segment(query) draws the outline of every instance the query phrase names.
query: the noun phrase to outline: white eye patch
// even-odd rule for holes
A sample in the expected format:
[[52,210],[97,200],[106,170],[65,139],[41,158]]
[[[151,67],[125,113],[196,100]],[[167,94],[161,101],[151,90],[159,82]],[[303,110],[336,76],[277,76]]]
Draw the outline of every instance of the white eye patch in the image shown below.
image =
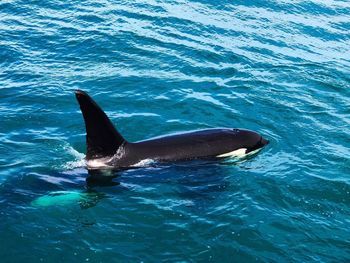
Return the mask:
[[242,157],[246,155],[246,152],[247,148],[240,148],[240,149],[219,155],[216,157]]

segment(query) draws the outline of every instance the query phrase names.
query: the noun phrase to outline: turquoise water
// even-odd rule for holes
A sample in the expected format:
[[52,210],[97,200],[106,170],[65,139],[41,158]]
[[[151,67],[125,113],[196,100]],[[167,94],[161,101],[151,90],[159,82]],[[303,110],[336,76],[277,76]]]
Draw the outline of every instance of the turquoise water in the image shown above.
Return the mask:
[[[350,70],[350,3],[346,1],[222,1],[37,1],[1,0],[0,6],[0,262],[262,262],[345,262],[350,260]],[[100,184],[86,182],[88,173],[84,166],[85,138],[84,122],[73,94],[74,89],[82,89],[90,93],[102,106],[123,135],[131,141],[177,132],[214,127],[239,127],[258,131],[271,141],[267,148],[252,159],[236,163],[182,163],[147,167],[108,175],[111,180]]]

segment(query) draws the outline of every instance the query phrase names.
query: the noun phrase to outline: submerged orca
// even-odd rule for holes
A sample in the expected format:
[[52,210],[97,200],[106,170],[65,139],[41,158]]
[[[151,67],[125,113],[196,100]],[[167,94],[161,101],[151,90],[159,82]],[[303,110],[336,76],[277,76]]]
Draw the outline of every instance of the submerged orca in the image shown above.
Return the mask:
[[219,128],[202,130],[166,136],[133,143],[126,141],[115,128],[110,120],[100,107],[96,103],[85,91],[77,90],[75,94],[80,106],[85,121],[87,150],[86,157],[87,165],[89,169],[108,167],[123,169],[136,166],[143,161],[148,160],[159,162],[165,162],[189,160],[196,159],[221,158],[235,156],[242,156],[257,151],[270,142],[257,133],[248,130],[229,128]]

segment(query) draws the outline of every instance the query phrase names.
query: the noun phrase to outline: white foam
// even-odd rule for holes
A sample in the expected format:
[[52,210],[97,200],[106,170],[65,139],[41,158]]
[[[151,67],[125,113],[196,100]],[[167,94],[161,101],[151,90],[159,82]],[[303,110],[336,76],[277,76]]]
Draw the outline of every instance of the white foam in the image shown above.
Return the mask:
[[64,148],[65,151],[66,149],[66,151],[77,159],[82,159],[86,156],[84,154],[79,152],[71,146],[70,145],[66,145]]
[[155,160],[151,159],[145,159],[143,160],[142,160],[132,165],[132,167],[144,167],[149,165],[155,162]]
[[64,166],[65,169],[70,169],[68,170],[78,168],[85,167],[86,164],[84,159],[80,159],[82,160],[71,161],[67,162]]
[[79,152],[67,143],[63,148],[64,151],[71,155],[75,159],[74,161],[70,161],[63,165],[64,168],[67,169],[71,169],[83,167],[85,166],[85,156],[84,154]]

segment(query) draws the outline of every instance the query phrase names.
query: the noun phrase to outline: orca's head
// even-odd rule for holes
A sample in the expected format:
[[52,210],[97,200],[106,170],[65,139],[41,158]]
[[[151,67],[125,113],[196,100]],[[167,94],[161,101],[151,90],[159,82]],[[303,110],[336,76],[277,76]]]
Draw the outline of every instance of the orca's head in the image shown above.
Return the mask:
[[242,148],[246,148],[246,154],[251,153],[264,147],[265,145],[269,144],[269,140],[265,139],[259,134],[253,131],[241,129],[235,129],[237,138],[240,142]]

